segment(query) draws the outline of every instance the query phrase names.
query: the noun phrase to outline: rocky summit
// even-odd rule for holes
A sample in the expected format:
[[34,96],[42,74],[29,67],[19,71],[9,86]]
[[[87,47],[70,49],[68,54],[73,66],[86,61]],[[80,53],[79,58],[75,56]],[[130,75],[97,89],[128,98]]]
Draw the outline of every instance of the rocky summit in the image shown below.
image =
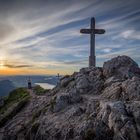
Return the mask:
[[0,139],[3,140],[139,140],[140,138],[140,69],[137,63],[127,56],[118,56],[104,63],[102,67],[97,67],[83,68],[78,72],[76,72],[71,75],[67,75],[61,78],[60,81],[56,87],[42,95],[38,95],[33,92],[35,91],[29,90],[30,97],[28,102],[21,106],[19,110],[15,109],[12,112],[10,109],[12,105],[8,108],[9,112],[7,112],[8,116],[5,120],[2,113],[0,115]]

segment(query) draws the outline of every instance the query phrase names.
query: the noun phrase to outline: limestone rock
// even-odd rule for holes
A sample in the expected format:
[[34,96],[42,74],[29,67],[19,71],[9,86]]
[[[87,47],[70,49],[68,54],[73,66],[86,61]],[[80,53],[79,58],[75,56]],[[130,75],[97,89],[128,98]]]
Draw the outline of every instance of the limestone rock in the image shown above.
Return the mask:
[[107,102],[103,104],[102,103],[101,109],[102,107],[100,114],[100,116],[99,116],[104,123],[109,126],[110,129],[113,129],[114,133],[113,140],[121,140],[121,138],[133,139],[138,140],[139,138],[135,124],[133,122],[132,118],[129,116],[127,111],[123,102],[119,101],[115,102]]
[[120,85],[122,84],[119,82],[115,83],[114,83],[110,86],[105,88],[102,94],[102,97],[110,99],[118,100],[122,98],[122,89]]
[[70,101],[69,99],[70,103],[77,103],[81,101],[82,101],[82,97],[81,96],[78,92],[77,89],[71,89],[71,92],[70,90],[68,94],[69,96]]
[[129,57],[127,56],[119,56],[117,57],[116,57],[104,63],[103,68],[103,73],[105,77],[110,77],[114,75],[123,78],[121,79],[125,78],[128,78],[133,76],[134,74],[135,76],[135,69],[139,69],[138,66],[138,64]]
[[133,118],[136,124],[136,128],[138,131],[138,135],[140,132],[140,102],[138,101],[134,101],[130,103],[126,103],[126,105],[125,103],[128,115],[135,117]]
[[96,79],[92,80],[89,90],[91,90],[87,93],[90,94],[97,95],[101,94],[104,87],[104,80],[100,78],[94,78]]
[[133,79],[129,79],[123,82],[122,83],[122,87],[124,99],[131,100],[129,101],[134,100],[140,100],[140,78],[136,77],[131,78]]
[[61,110],[66,107],[69,103],[69,96],[63,93],[63,94],[57,96],[55,100],[54,98],[55,102],[54,100],[53,111],[56,112],[57,112]]
[[82,76],[77,78],[76,81],[76,87],[77,89],[81,94],[87,92],[88,90],[89,85],[90,86],[89,82],[86,76],[84,75]]
[[70,76],[67,76],[63,77],[60,81],[61,88],[62,87],[66,87],[73,79],[74,78]]
[[77,89],[72,89],[72,90],[68,92],[70,93],[61,93],[61,94],[56,96],[56,99],[55,97],[51,103],[53,106],[53,111],[56,112],[57,112],[67,107],[69,104],[78,103],[81,101],[82,101],[82,97],[80,96],[76,90]]
[[111,84],[118,82],[123,82],[124,80],[116,77],[114,76],[107,78],[104,83],[104,86],[107,87],[111,86]]

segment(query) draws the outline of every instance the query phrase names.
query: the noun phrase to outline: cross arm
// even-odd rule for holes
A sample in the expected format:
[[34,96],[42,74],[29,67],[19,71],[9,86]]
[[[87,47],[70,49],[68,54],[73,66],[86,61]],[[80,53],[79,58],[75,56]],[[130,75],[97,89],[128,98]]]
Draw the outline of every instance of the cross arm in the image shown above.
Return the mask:
[[92,31],[96,34],[104,34],[105,32],[105,30],[103,29],[91,29],[95,31]]
[[105,32],[105,30],[103,29],[82,29],[81,28],[80,33],[87,34],[104,34]]

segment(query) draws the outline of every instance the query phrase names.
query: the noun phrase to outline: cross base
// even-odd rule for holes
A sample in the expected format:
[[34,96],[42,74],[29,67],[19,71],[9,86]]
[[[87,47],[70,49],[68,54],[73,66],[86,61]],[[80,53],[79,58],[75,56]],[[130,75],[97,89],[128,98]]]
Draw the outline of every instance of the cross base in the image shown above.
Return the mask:
[[96,65],[96,56],[89,56],[89,67],[95,67]]

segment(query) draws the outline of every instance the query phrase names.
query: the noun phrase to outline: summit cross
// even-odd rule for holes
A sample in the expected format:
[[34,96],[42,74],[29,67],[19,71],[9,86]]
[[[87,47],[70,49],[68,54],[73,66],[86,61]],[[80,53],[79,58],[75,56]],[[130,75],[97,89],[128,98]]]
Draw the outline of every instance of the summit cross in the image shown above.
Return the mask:
[[105,32],[105,30],[103,29],[95,29],[95,18],[93,18],[95,17],[91,18],[90,29],[82,29],[81,28],[80,33],[86,34],[90,34],[90,50],[89,63],[89,67],[93,66],[94,68],[96,66],[96,62],[95,49],[95,34],[104,34]]

